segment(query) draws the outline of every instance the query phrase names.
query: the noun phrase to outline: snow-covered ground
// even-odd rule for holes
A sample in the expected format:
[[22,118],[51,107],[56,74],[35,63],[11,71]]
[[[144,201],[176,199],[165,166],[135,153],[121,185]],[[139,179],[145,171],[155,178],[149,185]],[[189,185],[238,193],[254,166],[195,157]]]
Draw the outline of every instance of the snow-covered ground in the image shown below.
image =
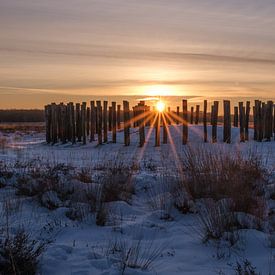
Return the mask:
[[[2,134],[7,140],[7,144],[0,149],[0,160],[13,167],[16,163],[47,164],[54,165],[63,164],[81,169],[86,168],[91,170],[94,174],[115,162],[121,162],[135,168],[133,174],[133,181],[135,188],[135,193],[129,203],[120,201],[110,203],[111,215],[116,216],[116,223],[109,223],[105,226],[97,226],[93,215],[87,216],[81,221],[74,221],[68,218],[65,214],[68,209],[63,206],[53,210],[43,207],[30,197],[16,197],[12,183],[0,189],[0,194],[2,206],[8,199],[17,205],[17,210],[13,212],[10,218],[10,226],[14,229],[19,226],[23,226],[37,239],[46,239],[50,241],[40,260],[39,266],[40,274],[60,275],[64,274],[121,274],[120,261],[111,250],[118,246],[129,247],[140,242],[142,258],[147,259],[155,254],[155,258],[150,268],[143,270],[139,268],[127,268],[124,274],[235,274],[236,263],[248,259],[260,274],[274,274],[274,251],[270,244],[270,232],[247,229],[239,230],[242,239],[233,248],[222,242],[214,241],[203,243],[199,231],[198,215],[194,213],[183,214],[171,206],[169,219],[162,219],[161,210],[151,206],[148,194],[148,189],[159,186],[159,190],[164,190],[161,186],[161,175],[175,176],[180,161],[187,147],[199,147],[206,150],[221,150],[225,154],[236,151],[244,155],[251,151],[257,151],[266,161],[265,165],[271,174],[270,179],[270,184],[274,183],[275,165],[275,141],[259,143],[252,141],[252,134],[249,142],[239,143],[239,129],[232,129],[232,144],[223,144],[222,139],[222,128],[218,128],[218,144],[204,143],[203,138],[202,126],[189,126],[189,145],[184,147],[181,143],[181,126],[170,126],[168,144],[163,144],[159,147],[154,147],[154,130],[146,128],[147,142],[143,148],[138,147],[138,131],[132,130],[130,147],[123,146],[123,131],[117,132],[117,144],[110,143],[98,146],[96,142],[89,143],[85,146],[80,144],[74,145],[69,144],[47,145],[44,141],[44,133],[36,133],[25,135],[21,133]],[[269,207],[275,209],[272,200]],[[209,141],[211,131],[209,126]],[[153,194],[158,197],[157,191]],[[2,207],[2,216],[4,211]]]

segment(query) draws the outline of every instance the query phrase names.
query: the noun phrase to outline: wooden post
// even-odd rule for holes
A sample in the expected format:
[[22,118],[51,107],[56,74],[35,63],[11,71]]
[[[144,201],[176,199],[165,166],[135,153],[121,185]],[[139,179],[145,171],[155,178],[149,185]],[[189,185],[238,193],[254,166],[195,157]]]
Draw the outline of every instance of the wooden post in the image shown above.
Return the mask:
[[99,126],[97,126],[98,144],[101,145],[102,143],[102,110],[101,101],[96,101],[97,118],[97,125]]
[[224,100],[224,119],[223,136],[224,136],[223,141],[227,143],[231,143],[231,122],[230,101],[228,100]]
[[245,142],[244,128],[245,120],[245,114],[244,109],[243,102],[239,102],[239,112],[240,128],[240,142]]
[[272,136],[272,132],[273,116],[273,103],[272,101],[268,101],[266,105],[266,121],[265,126],[266,124],[266,130],[265,137],[266,141],[271,141]]
[[204,142],[207,142],[208,141],[207,132],[207,100],[204,100],[204,108],[203,117],[204,133]]
[[81,140],[81,123],[80,108],[80,103],[76,103],[76,131],[77,141],[80,142]]
[[168,133],[167,128],[167,114],[166,116],[164,112],[162,115],[162,119],[163,135],[163,144],[167,144]]
[[121,106],[119,103],[117,106],[117,128],[120,129],[121,129]]
[[254,105],[253,107],[253,121],[254,135],[254,139],[256,142],[257,138],[257,126],[256,113],[256,109]]
[[104,143],[107,143],[108,141],[108,132],[107,117],[108,107],[108,103],[109,102],[105,101],[103,103],[103,127],[104,135],[103,140],[104,138]]
[[257,141],[260,142],[262,141],[263,132],[262,129],[263,131],[262,122],[262,106],[261,101],[257,100],[255,102],[255,118],[256,122],[257,136]]
[[98,133],[98,109],[96,105],[95,107],[95,131],[97,135]]
[[90,107],[87,107],[87,112],[86,123],[87,121],[86,130],[87,128],[86,132],[87,130],[87,135],[89,138],[90,134]]
[[115,143],[116,143],[116,127],[117,123],[116,110],[116,102],[112,102],[112,142]]
[[124,142],[125,146],[129,146],[130,144],[130,117],[129,102],[127,101],[123,101],[123,107],[124,123]]
[[[139,121],[139,130],[140,144],[139,144],[141,148],[144,145],[145,141],[145,131],[144,118],[143,115]],[[144,105],[140,105],[139,108],[139,115],[144,114]]]
[[234,114],[233,125],[234,127],[238,127],[238,119],[239,121],[238,114],[238,108],[236,105],[234,108]]
[[53,102],[51,106],[52,112],[52,144],[53,144],[57,143],[58,139],[57,140],[58,125],[57,118],[58,120],[57,115],[57,105],[54,103]]
[[246,103],[245,118],[245,140],[248,141],[249,139],[249,129],[250,113],[250,103],[248,100]]
[[61,105],[60,103],[59,112],[59,117],[60,115],[59,121],[59,125],[60,123],[59,128],[61,141],[64,145],[66,142],[66,121],[67,123],[66,116],[66,106],[62,103]]
[[156,114],[157,118],[156,116],[155,127],[155,146],[158,147],[160,146],[160,114],[158,111]]
[[112,108],[110,105],[108,115],[108,130],[111,131],[112,131]]
[[171,125],[171,109],[172,108],[168,107],[168,116],[166,116],[166,124]]
[[187,104],[187,100],[182,100],[183,115],[183,119],[182,136],[182,143],[183,145],[187,144],[188,138],[188,115]]
[[214,101],[212,119],[213,119],[212,124],[213,122],[212,127],[212,143],[216,143],[217,141],[217,131],[218,115],[218,109],[219,103],[218,101]]
[[180,115],[179,111],[180,107],[178,105],[177,108],[177,114],[176,112],[177,116],[177,121],[176,119],[177,126],[179,123],[179,115]]
[[46,132],[46,142],[49,144],[51,141],[51,133],[50,129],[51,125],[51,118],[50,105],[46,105],[45,108],[45,116]]
[[214,105],[211,105],[211,110],[210,119],[210,123],[213,127],[213,123],[214,109]]
[[199,121],[200,109],[200,105],[196,105],[196,111],[195,124],[198,125]]
[[94,101],[90,101],[90,111],[91,119],[90,117],[91,123],[90,139],[90,143],[91,142],[95,140],[96,126],[96,120],[95,107],[95,103]]
[[81,130],[83,141],[83,145],[87,144],[86,143],[86,102],[83,102],[81,106],[81,124],[82,128]]
[[190,124],[193,124],[194,122],[194,108],[192,105],[191,109],[190,120]]
[[76,135],[75,120],[75,114],[74,105],[72,101],[70,104],[70,117],[72,128],[72,143],[75,144],[76,142]]

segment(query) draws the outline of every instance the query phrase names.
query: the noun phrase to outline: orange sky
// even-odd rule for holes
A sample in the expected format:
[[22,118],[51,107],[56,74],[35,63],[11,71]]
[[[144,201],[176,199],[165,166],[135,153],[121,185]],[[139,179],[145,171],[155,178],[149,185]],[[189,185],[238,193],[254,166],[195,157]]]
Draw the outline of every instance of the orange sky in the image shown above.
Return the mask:
[[250,96],[275,98],[275,0],[258,1],[254,0],[246,1],[198,0],[194,1],[174,0],[126,0],[46,0],[42,1],[22,0],[0,1],[0,108],[27,107],[40,107],[55,95],[65,94],[74,95],[116,95],[120,94],[131,95],[155,95],[159,93],[171,95],[232,96]]

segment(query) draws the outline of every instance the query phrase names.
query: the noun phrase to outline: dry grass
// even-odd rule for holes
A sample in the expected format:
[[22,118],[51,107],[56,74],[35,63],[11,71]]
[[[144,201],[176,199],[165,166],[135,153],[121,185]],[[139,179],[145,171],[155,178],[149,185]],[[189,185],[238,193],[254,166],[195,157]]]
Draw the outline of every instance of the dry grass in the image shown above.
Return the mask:
[[243,156],[239,153],[231,153],[219,151],[215,152],[201,149],[195,149],[189,148],[185,153],[183,162],[183,166],[186,172],[186,176],[182,182],[182,188],[188,191],[191,196],[195,199],[206,198],[212,198],[217,201],[224,198],[229,198],[233,200],[232,209],[234,211],[249,213],[257,216],[263,218],[265,205],[263,200],[264,196],[264,189],[263,187],[266,175],[266,172],[262,163],[260,156],[252,152],[247,156]]

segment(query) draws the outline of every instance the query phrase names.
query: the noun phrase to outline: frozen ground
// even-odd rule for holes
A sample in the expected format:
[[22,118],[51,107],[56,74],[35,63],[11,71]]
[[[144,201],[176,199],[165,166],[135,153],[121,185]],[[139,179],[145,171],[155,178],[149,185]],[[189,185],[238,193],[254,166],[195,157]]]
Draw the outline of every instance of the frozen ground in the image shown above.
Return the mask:
[[[68,144],[51,146],[44,143],[44,133],[36,133],[25,135],[21,133],[1,134],[8,141],[0,150],[0,159],[6,163],[13,165],[17,162],[24,163],[45,163],[53,165],[60,163],[75,167],[99,170],[115,161],[136,165],[137,169],[134,174],[135,193],[130,203],[122,202],[111,203],[112,215],[120,216],[118,224],[108,224],[104,227],[96,225],[93,216],[86,217],[83,221],[73,221],[66,217],[66,207],[60,207],[54,210],[49,210],[41,206],[35,201],[28,197],[21,199],[17,202],[19,210],[11,216],[11,227],[22,226],[29,229],[34,237],[51,240],[41,258],[39,266],[40,274],[86,274],[121,274],[117,257],[112,257],[106,252],[110,246],[116,242],[128,246],[140,240],[144,257],[150,257],[150,251],[159,251],[151,267],[146,270],[127,268],[124,274],[235,274],[234,268],[237,262],[248,259],[260,274],[274,274],[274,256],[274,252],[270,245],[270,233],[251,229],[240,230],[241,240],[236,247],[231,248],[218,242],[202,243],[198,228],[197,214],[191,213],[184,215],[175,209],[171,209],[171,219],[160,219],[161,213],[150,206],[147,190],[152,186],[160,184],[159,175],[166,173],[176,173],[179,160],[183,155],[186,146],[181,145],[181,127],[170,126],[171,135],[167,145],[162,145],[158,148],[154,147],[154,133],[147,129],[148,140],[143,148],[138,148],[138,134],[134,129],[131,135],[131,144],[128,148],[123,145],[123,131],[117,133],[117,144],[108,143],[98,147],[95,141],[85,146],[80,144],[74,145]],[[238,129],[232,129],[232,145],[222,143],[222,129],[219,128],[218,144],[202,143],[202,126],[191,126],[189,132],[189,147],[200,147],[206,150],[221,150],[225,153],[235,151],[245,154],[251,151],[257,151],[266,161],[266,167],[271,173],[275,171],[275,141],[259,143],[252,141],[240,144]],[[12,186],[0,189],[1,204],[8,200],[15,201],[15,192]],[[209,127],[209,140],[211,131]]]

